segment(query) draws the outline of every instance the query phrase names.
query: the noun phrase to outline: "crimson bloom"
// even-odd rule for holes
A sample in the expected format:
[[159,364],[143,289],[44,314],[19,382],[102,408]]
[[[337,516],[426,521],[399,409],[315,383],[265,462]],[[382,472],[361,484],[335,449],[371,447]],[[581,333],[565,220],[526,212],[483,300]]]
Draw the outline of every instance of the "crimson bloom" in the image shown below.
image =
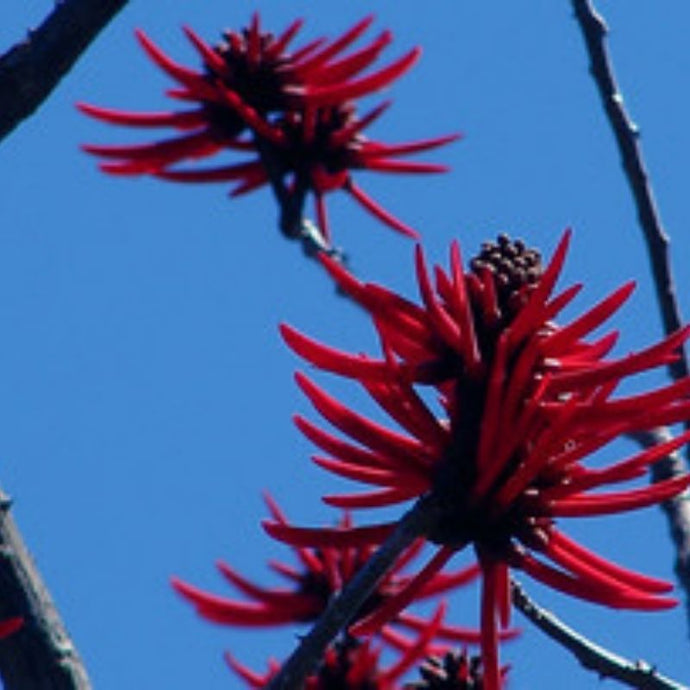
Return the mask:
[[[690,439],[690,432],[601,468],[584,464],[593,453],[625,434],[690,419],[690,378],[640,394],[615,396],[616,387],[633,375],[670,363],[690,333],[687,327],[653,346],[620,358],[609,357],[617,332],[590,341],[586,338],[621,306],[634,288],[630,282],[564,326],[553,321],[582,288],[578,284],[553,295],[571,234],[567,231],[548,266],[543,270],[538,253],[502,235],[496,243],[487,243],[465,272],[457,242],[451,246],[450,272],[436,266],[433,283],[420,247],[416,253],[416,268],[422,305],[416,304],[380,286],[361,283],[335,262],[321,258],[342,289],[369,312],[380,334],[385,358],[351,355],[320,344],[285,325],[281,331],[291,347],[313,365],[357,380],[403,431],[387,428],[342,405],[301,373],[296,380],[318,412],[350,441],[298,418],[298,427],[328,455],[315,461],[331,472],[376,487],[373,491],[324,497],[327,503],[344,508],[372,508],[424,497],[435,514],[434,525],[425,536],[439,547],[435,555],[404,588],[351,628],[353,634],[373,633],[410,603],[456,552],[473,545],[482,573],[481,627],[486,689],[501,687],[496,635],[510,620],[509,568],[519,568],[539,581],[572,596],[616,608],[652,610],[674,606],[669,583],[619,567],[569,538],[556,525],[557,518],[596,516],[638,509],[668,499],[690,485],[687,475],[647,485],[595,491],[646,476],[648,467]],[[319,546],[347,529],[289,527],[278,522],[266,525],[270,535],[292,544]],[[435,412],[417,388],[420,383],[434,385],[440,397],[441,413]]]
[[[233,599],[206,592],[177,578],[172,579],[173,587],[196,608],[199,615],[209,621],[225,625],[248,627],[265,627],[293,623],[308,623],[317,620],[330,601],[366,562],[387,531],[374,528],[355,528],[349,515],[345,514],[340,521],[337,529],[346,536],[317,549],[294,546],[293,550],[300,567],[280,562],[271,562],[270,567],[290,583],[290,587],[267,589],[254,584],[224,562],[218,562],[217,567],[228,583],[244,595],[244,599]],[[419,555],[425,540],[419,539],[404,552],[364,604],[354,620],[361,619],[407,588],[414,576],[403,573]],[[410,646],[403,631],[420,633],[427,629],[430,621],[411,613],[401,611],[379,631],[381,637],[389,646],[402,650]],[[438,596],[474,580],[480,572],[476,564],[451,572],[437,572],[417,595],[418,600]],[[478,644],[481,637],[477,629],[439,623],[433,627],[435,637],[451,642],[466,644]],[[266,495],[266,500],[275,524],[290,529],[287,519],[274,501]],[[507,630],[504,638],[514,637],[516,630]]]
[[[424,173],[445,171],[445,166],[399,160],[403,156],[439,146],[458,138],[453,135],[395,145],[384,144],[369,140],[361,133],[385,111],[387,102],[360,118],[356,113],[355,100],[385,87],[408,71],[419,57],[420,48],[413,49],[385,67],[364,74],[393,39],[387,30],[358,50],[343,54],[370,26],[374,18],[366,17],[334,40],[316,39],[291,52],[288,48],[303,24],[298,19],[277,36],[262,30],[256,13],[249,27],[241,32],[225,32],[222,44],[211,46],[189,28],[183,29],[204,63],[200,72],[181,65],[169,58],[140,30],[136,35],[149,57],[179,85],[167,94],[176,100],[194,104],[189,109],[161,112],[132,112],[79,104],[84,113],[107,123],[121,126],[177,130],[178,135],[151,143],[128,145],[85,145],[83,150],[107,160],[99,166],[106,173],[126,176],[148,174],[179,182],[233,182],[232,197],[271,183],[281,207],[281,229],[291,237],[299,233],[305,196],[313,193],[321,233],[330,240],[324,197],[329,192],[342,188],[370,213],[396,230],[415,237],[416,233],[370,198],[352,179],[349,171],[356,169],[390,172]],[[225,152],[249,158],[212,168],[185,168],[177,165]]]
[[[306,679],[304,686],[306,690],[399,690],[398,681],[414,664],[423,659],[428,652],[443,618],[445,607],[441,605],[431,620],[427,623],[414,640],[405,643],[397,660],[385,669],[380,662],[381,647],[374,647],[369,640],[362,641],[347,635],[326,650],[323,660],[315,673]],[[237,662],[231,655],[225,655],[229,665],[250,688],[263,688],[267,686],[280,668],[279,664],[274,661],[270,662],[268,671],[260,675]]]

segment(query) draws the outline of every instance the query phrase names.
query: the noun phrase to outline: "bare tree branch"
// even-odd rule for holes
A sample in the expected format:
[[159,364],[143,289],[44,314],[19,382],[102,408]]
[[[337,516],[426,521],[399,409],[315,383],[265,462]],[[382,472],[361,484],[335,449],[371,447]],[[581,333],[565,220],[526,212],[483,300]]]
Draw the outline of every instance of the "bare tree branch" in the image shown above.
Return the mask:
[[649,690],[687,690],[687,687],[661,675],[649,663],[639,660],[634,662],[621,657],[590,641],[563,623],[554,615],[538,606],[525,592],[521,585],[513,580],[511,584],[512,601],[516,608],[544,633],[570,651],[586,669],[597,672],[601,678],[613,678],[631,687]]
[[37,29],[31,30],[25,39],[0,56],[0,141],[22,121],[30,116],[48,96],[96,36],[125,4],[128,0],[58,0],[52,12]]
[[10,501],[0,489],[0,619],[21,615],[24,621],[23,628],[0,642],[0,672],[5,690],[89,690],[91,686],[85,669],[50,596],[31,558],[24,545],[20,534],[9,512]]
[[[638,217],[647,247],[664,330],[668,334],[676,331],[683,325],[676,299],[670,259],[669,238],[663,227],[654,197],[639,141],[639,129],[627,114],[622,95],[616,82],[605,41],[608,31],[607,25],[589,0],[572,0],[575,15],[582,32],[590,60],[590,71],[598,89],[603,106],[620,151],[623,166],[637,209]],[[685,377],[690,373],[687,360],[684,356],[668,366],[673,380]]]
[[[669,238],[663,227],[654,197],[639,141],[639,130],[627,114],[606,47],[607,25],[589,0],[571,0],[574,12],[582,33],[590,60],[590,71],[598,89],[606,115],[620,151],[623,166],[636,207],[648,254],[659,308],[665,333],[669,334],[682,327],[682,320],[677,302],[670,259]],[[667,502],[664,506],[677,555],[675,569],[686,596],[686,605],[690,623],[690,511],[684,498]],[[653,480],[678,476],[687,471],[687,464],[676,454],[662,460],[654,466]],[[690,372],[685,352],[681,346],[677,359],[668,365],[670,377],[676,381],[687,376]]]

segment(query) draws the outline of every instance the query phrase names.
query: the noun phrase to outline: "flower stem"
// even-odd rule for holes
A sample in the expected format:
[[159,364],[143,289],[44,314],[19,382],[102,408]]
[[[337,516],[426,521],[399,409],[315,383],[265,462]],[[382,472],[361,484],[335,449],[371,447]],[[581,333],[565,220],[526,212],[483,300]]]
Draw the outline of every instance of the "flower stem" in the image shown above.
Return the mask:
[[347,585],[338,596],[333,599],[312,629],[301,641],[297,648],[268,686],[268,690],[298,690],[303,687],[304,680],[311,673],[322,658],[327,647],[333,639],[349,622],[354,614],[362,605],[380,580],[401,554],[414,540],[428,532],[436,519],[435,504],[424,496],[404,515],[391,535],[369,559],[365,565]]

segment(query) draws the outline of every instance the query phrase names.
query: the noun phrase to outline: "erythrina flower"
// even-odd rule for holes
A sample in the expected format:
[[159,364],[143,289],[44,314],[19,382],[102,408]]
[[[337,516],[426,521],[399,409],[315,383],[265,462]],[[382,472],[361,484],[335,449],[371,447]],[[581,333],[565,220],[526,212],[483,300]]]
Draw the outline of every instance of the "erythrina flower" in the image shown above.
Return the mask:
[[[487,245],[465,272],[457,242],[452,245],[449,273],[436,266],[433,284],[420,247],[416,253],[416,270],[423,305],[418,305],[378,285],[361,283],[329,258],[321,257],[341,288],[369,312],[379,332],[385,355],[383,359],[348,354],[317,343],[285,325],[282,330],[289,345],[314,365],[356,379],[404,431],[396,431],[369,420],[338,402],[300,373],[297,382],[318,411],[353,443],[298,418],[298,427],[329,456],[315,460],[319,465],[341,476],[378,487],[372,492],[324,497],[327,503],[344,508],[372,508],[424,497],[436,517],[426,537],[440,547],[430,561],[405,588],[351,628],[354,635],[373,632],[411,602],[453,554],[472,544],[482,569],[482,654],[487,690],[501,687],[496,639],[498,630],[510,621],[509,568],[519,568],[541,582],[573,596],[613,607],[648,610],[672,607],[676,600],[663,595],[673,587],[667,583],[620,567],[571,540],[556,525],[557,518],[618,513],[658,503],[683,491],[690,482],[687,475],[644,486],[600,492],[592,491],[645,476],[650,465],[690,440],[690,432],[604,467],[590,468],[584,463],[591,454],[625,434],[690,419],[690,378],[640,394],[614,397],[614,390],[629,376],[670,363],[690,333],[687,327],[653,346],[621,358],[608,358],[618,333],[590,341],[585,338],[608,319],[630,295],[634,284],[628,283],[565,326],[553,321],[579,291],[579,284],[552,295],[571,237],[566,233],[545,270],[537,253],[504,236]],[[265,525],[270,534],[291,544],[319,546],[333,536],[330,528],[298,528],[276,523]],[[442,414],[434,413],[415,385],[434,384],[441,398]]]
[[[303,23],[296,19],[279,37],[261,30],[258,13],[254,15],[251,25],[241,33],[225,32],[222,44],[210,46],[189,28],[183,29],[204,63],[201,71],[192,70],[171,60],[140,30],[136,35],[150,58],[180,85],[167,94],[178,100],[195,103],[193,108],[179,111],[138,113],[78,104],[82,112],[110,124],[149,128],[171,128],[180,132],[177,136],[152,143],[128,145],[85,145],[83,150],[108,160],[100,166],[103,171],[118,175],[149,174],[178,182],[233,182],[232,197],[271,183],[282,208],[281,229],[291,237],[300,232],[302,211],[306,193],[313,192],[321,233],[329,240],[324,194],[342,188],[380,220],[405,234],[416,236],[415,232],[376,203],[351,179],[350,170],[357,169],[392,172],[444,172],[444,166],[401,161],[395,158],[442,145],[458,138],[453,135],[392,146],[368,140],[361,132],[381,115],[389,104],[385,103],[361,118],[356,115],[354,100],[385,87],[408,71],[421,53],[417,47],[382,69],[363,75],[393,38],[388,30],[357,51],[342,55],[371,25],[373,18],[368,16],[332,42],[319,38],[290,53],[287,49]],[[179,168],[178,163],[212,156],[224,151],[249,154],[251,158],[209,169]]]
[[[291,588],[267,589],[252,583],[224,562],[217,563],[219,571],[227,581],[248,599],[238,600],[211,594],[176,578],[172,580],[173,587],[186,599],[192,603],[203,618],[219,624],[250,627],[268,627],[282,624],[312,622],[319,618],[329,602],[360,569],[375,549],[374,543],[380,542],[384,535],[380,529],[354,527],[349,515],[345,513],[337,528],[346,538],[318,549],[292,547],[301,568],[278,562],[271,562],[271,568],[290,582]],[[392,569],[387,573],[354,619],[361,619],[406,588],[414,577],[402,573],[420,553],[425,541],[420,538],[399,558]],[[435,597],[474,580],[480,571],[475,564],[453,572],[437,572],[418,594],[418,599]],[[440,624],[434,627],[436,637],[449,641],[476,644],[481,640],[479,631],[461,626]],[[427,628],[429,621],[408,612],[399,612],[392,622],[396,627],[418,632]],[[392,646],[403,650],[408,644],[402,633],[389,624],[380,629],[381,638]],[[289,527],[289,523],[274,501],[267,495],[266,500],[273,519],[282,526]],[[357,546],[348,545],[353,533],[357,535]],[[510,629],[504,637],[514,637],[515,631]]]
[[[381,648],[375,648],[369,640],[361,641],[349,635],[345,635],[328,648],[316,672],[305,680],[304,690],[396,690],[401,687],[397,683],[404,674],[427,655],[444,615],[445,607],[441,604],[433,617],[420,631],[416,639],[408,642],[401,648],[398,660],[386,668],[382,667],[380,663]],[[226,658],[229,665],[248,686],[256,689],[266,687],[279,669],[279,663],[272,661],[269,665],[269,669],[264,675],[252,671],[228,654]]]

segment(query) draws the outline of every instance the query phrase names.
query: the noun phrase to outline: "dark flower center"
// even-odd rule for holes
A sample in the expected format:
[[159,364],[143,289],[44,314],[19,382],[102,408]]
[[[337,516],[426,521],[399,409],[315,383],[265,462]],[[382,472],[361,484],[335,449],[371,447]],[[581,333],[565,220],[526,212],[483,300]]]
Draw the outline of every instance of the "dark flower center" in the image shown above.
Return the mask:
[[[325,568],[320,572],[307,571],[300,577],[299,586],[299,592],[314,599],[316,604],[314,608],[315,615],[309,616],[309,620],[315,620],[327,606],[332,596],[337,593],[327,575],[327,565],[323,552],[317,548],[313,552]],[[352,623],[364,618],[379,607],[385,598],[384,594],[379,589],[375,589],[366,599],[356,614],[352,619]],[[368,561],[368,553],[358,553],[354,555],[353,575]],[[342,573],[340,563],[336,562],[333,566]]]
[[418,670],[423,680],[409,685],[409,690],[483,690],[483,675],[481,669],[481,657],[469,657],[464,653],[458,653],[449,652],[442,658],[429,656]]
[[[371,654],[365,644],[350,635],[345,635],[336,641],[332,648],[328,652],[315,677],[311,679],[312,683],[308,687],[318,690],[380,690],[380,685],[376,678],[376,664],[373,656],[370,661],[360,656]],[[352,676],[352,671],[356,665],[358,671],[355,685]],[[369,673],[361,673],[369,667]]]
[[506,234],[500,234],[495,242],[484,243],[479,254],[471,260],[470,266],[473,273],[479,275],[487,269],[493,273],[500,311],[504,319],[511,320],[523,305],[530,286],[537,283],[543,272],[540,253],[534,249],[527,248],[521,240],[511,240]]
[[[272,56],[267,52],[276,39],[271,32],[261,33],[259,39],[259,56],[257,61],[251,61],[248,54],[249,30],[245,29],[241,38],[236,33],[234,37],[227,31],[224,35],[226,40],[215,47],[216,52],[222,56],[229,70],[229,75],[223,78],[226,85],[241,96],[244,101],[263,114],[286,108],[284,89],[286,74],[290,73],[285,67],[291,61],[287,54]],[[209,75],[218,77],[217,73]]]

